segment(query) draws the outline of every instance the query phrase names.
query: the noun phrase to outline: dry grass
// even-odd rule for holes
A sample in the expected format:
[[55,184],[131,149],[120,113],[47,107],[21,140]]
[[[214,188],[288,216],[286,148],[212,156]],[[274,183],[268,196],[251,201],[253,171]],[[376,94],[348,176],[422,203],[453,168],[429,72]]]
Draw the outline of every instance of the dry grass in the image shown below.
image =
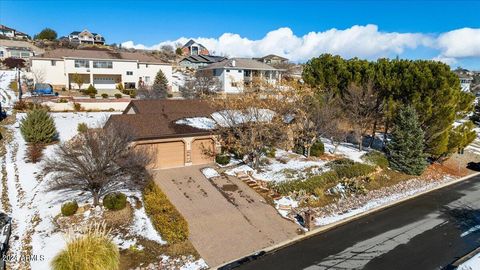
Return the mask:
[[85,230],[83,235],[77,237],[72,230],[69,234],[69,237],[66,249],[60,252],[52,261],[52,268],[55,270],[115,270],[119,268],[119,252],[118,248],[109,235],[105,225],[100,223],[99,223],[88,226]]
[[133,269],[141,265],[145,266],[151,263],[155,263],[159,261],[161,255],[166,255],[174,258],[177,257],[192,255],[198,259],[199,255],[193,246],[188,240],[181,242],[169,245],[161,245],[157,242],[137,237],[137,244],[142,246],[144,250],[140,250],[135,248],[130,248],[126,250],[122,250],[120,253],[120,270],[124,270]]
[[127,224],[130,224],[133,218],[133,210],[131,205],[127,201],[126,207],[120,210],[113,211],[109,210],[106,210],[103,214],[103,218],[107,225],[111,227],[115,227],[120,226]]

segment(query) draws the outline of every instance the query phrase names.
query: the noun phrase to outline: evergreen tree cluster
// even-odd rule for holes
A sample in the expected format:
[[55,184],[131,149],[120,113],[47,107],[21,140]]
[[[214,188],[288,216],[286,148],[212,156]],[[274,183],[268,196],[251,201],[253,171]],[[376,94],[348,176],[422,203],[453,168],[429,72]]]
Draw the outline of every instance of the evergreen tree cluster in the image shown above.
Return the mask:
[[[319,97],[326,93],[344,99],[348,94],[349,86],[353,84],[363,87],[372,87],[379,102],[375,116],[375,123],[387,129],[392,126],[391,122],[402,107],[411,106],[416,112],[419,124],[424,134],[424,140],[423,149],[428,156],[434,159],[447,155],[454,149],[461,147],[462,140],[457,140],[454,133],[457,132],[452,126],[456,118],[462,117],[472,110],[474,97],[471,93],[462,92],[458,76],[452,72],[449,66],[441,62],[426,60],[420,60],[380,59],[374,62],[355,58],[348,60],[328,54],[324,54],[307,62],[304,67],[303,76],[304,81],[315,88]],[[469,126],[465,126],[462,133],[470,133]]]

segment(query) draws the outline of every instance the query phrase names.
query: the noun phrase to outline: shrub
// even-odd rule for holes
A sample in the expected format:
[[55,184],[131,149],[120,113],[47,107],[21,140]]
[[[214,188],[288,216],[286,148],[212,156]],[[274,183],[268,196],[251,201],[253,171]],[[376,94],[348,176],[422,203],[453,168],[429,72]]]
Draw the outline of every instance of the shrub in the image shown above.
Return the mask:
[[145,188],[143,195],[146,213],[148,214],[155,228],[159,231],[163,238],[171,244],[181,242],[188,239],[189,232],[188,227],[188,223],[175,207],[168,199],[167,197],[153,181],[150,181]]
[[104,93],[101,94],[101,95],[103,99],[107,99],[108,98],[108,94]]
[[310,178],[306,180],[301,180],[287,181],[272,185],[272,188],[281,194],[285,195],[291,192],[303,190],[308,193],[313,194],[317,188],[322,188],[328,185],[333,185],[340,180],[338,176],[335,171],[329,171]]
[[270,158],[275,158],[276,150],[274,147],[269,147],[265,149],[264,148],[265,155]]
[[15,103],[13,107],[13,109],[20,111],[24,111],[24,110],[28,109],[28,105],[25,101],[21,100],[20,100],[16,102]]
[[65,98],[60,98],[58,101],[58,103],[68,103],[68,100]]
[[120,90],[120,91],[124,90],[124,87],[122,83],[121,82],[116,85],[116,89]]
[[292,149],[294,153],[301,155],[304,155],[305,154],[305,150],[303,146],[298,144],[296,144],[293,149]]
[[339,166],[335,167],[334,171],[336,172],[339,178],[352,178],[361,176],[365,176],[371,173],[376,169],[372,166],[367,164],[357,163],[355,163],[351,165]]
[[334,169],[339,166],[353,165],[355,162],[353,160],[346,158],[343,158],[335,160],[329,162],[327,165],[329,167],[333,169]]
[[89,94],[89,97],[95,99],[96,97],[96,95],[94,94]]
[[84,91],[84,93],[91,96],[92,94],[95,95],[97,94],[97,91],[95,87],[91,84],[90,84],[88,88]]
[[375,165],[383,169],[385,169],[389,167],[389,162],[387,158],[384,153],[377,151],[370,151],[363,156],[362,159],[369,163],[373,165]]
[[323,142],[319,141],[316,141],[311,147],[310,151],[310,155],[313,156],[318,157],[324,154],[324,146]]
[[168,98],[172,98],[173,96],[173,94],[169,93],[167,95]]
[[118,99],[122,98],[122,94],[117,93],[113,96],[116,96],[114,97]]
[[130,98],[135,98],[136,97],[136,93],[134,92],[133,92],[129,94]]
[[27,159],[29,162],[36,163],[40,160],[43,155],[43,151],[44,147],[42,144],[32,144],[27,147]]
[[119,266],[119,257],[120,257],[118,248],[109,236],[104,226],[93,225],[93,228],[89,228],[84,235],[73,237],[67,242],[67,247],[63,250],[53,259],[51,263],[53,270],[117,270]]
[[61,88],[62,91],[66,91],[66,88],[64,87]]
[[65,216],[70,216],[76,213],[78,209],[78,205],[76,201],[70,201],[72,202],[67,202],[63,204],[62,203],[61,209],[61,213]]
[[83,133],[87,132],[88,128],[87,124],[85,123],[79,123],[77,126],[77,130],[79,133]]
[[215,159],[216,163],[220,164],[221,165],[227,165],[230,161],[230,156],[224,155],[217,155]]
[[18,85],[17,81],[11,81],[9,84],[9,88],[15,92],[19,91],[18,90]]
[[35,144],[42,143],[47,144],[52,142],[57,139],[58,135],[53,118],[49,114],[46,110],[42,109],[33,109],[27,113],[27,116],[22,119],[20,125],[20,130],[23,137],[26,142]]
[[111,210],[120,210],[126,207],[126,195],[120,192],[114,192],[108,194],[104,196],[103,201],[103,206],[108,209]]
[[79,103],[74,103],[73,106],[74,106],[74,110],[77,111],[81,111],[82,107],[81,109],[81,104]]

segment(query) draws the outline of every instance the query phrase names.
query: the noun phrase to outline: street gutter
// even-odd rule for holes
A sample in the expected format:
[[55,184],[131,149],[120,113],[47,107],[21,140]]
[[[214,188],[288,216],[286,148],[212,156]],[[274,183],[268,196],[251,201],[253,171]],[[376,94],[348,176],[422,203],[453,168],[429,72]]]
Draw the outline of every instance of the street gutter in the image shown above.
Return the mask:
[[403,198],[369,210],[346,218],[330,224],[316,228],[296,237],[262,249],[225,263],[211,268],[221,270],[233,269],[248,261],[256,259],[260,256],[257,254],[262,254],[261,256],[264,256],[275,251],[289,246],[301,241],[312,237],[318,234],[326,232],[361,218],[374,213],[379,212],[420,196],[455,184],[469,179],[476,176],[480,175],[480,172],[477,172],[446,183],[441,184],[433,188]]

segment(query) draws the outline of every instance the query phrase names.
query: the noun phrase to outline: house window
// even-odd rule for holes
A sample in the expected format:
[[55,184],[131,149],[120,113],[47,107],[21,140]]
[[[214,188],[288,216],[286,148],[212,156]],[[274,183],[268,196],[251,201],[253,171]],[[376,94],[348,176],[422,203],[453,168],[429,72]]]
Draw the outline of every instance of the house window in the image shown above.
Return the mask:
[[74,63],[75,67],[78,68],[89,68],[89,61],[87,60],[75,60]]
[[93,61],[93,67],[96,68],[113,68],[112,63],[111,61]]
[[238,73],[241,73],[242,71],[243,70],[238,70]]
[[145,83],[149,83],[150,81],[150,76],[145,76]]
[[126,75],[133,75],[133,71],[126,71]]
[[55,60],[51,60],[51,66],[56,66],[56,61]]
[[231,71],[228,69],[225,71],[229,73]]
[[0,51],[0,57],[2,57],[3,59],[4,55],[4,51]]
[[245,70],[244,76],[247,77],[251,77],[251,71],[249,70]]
[[238,83],[236,82],[231,82],[231,86],[234,87],[238,87]]

